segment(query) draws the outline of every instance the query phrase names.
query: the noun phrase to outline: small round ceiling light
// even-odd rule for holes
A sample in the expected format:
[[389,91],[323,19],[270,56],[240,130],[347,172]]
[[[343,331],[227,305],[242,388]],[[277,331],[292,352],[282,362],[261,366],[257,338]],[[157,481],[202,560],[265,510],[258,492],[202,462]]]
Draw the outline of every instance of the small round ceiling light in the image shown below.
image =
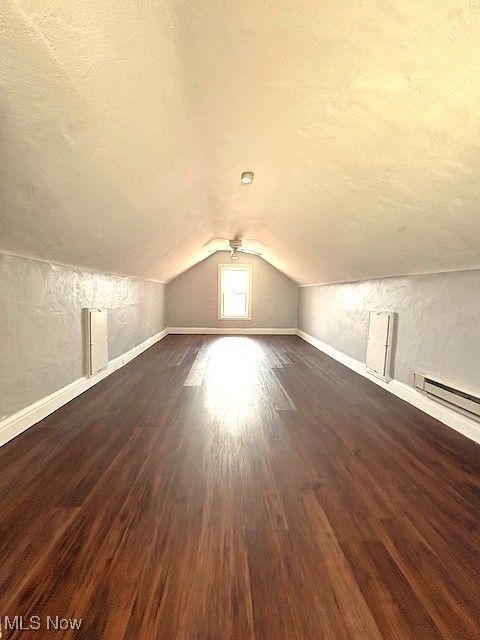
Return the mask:
[[254,172],[250,171],[246,171],[241,174],[241,183],[244,184],[250,184],[253,182],[254,178]]

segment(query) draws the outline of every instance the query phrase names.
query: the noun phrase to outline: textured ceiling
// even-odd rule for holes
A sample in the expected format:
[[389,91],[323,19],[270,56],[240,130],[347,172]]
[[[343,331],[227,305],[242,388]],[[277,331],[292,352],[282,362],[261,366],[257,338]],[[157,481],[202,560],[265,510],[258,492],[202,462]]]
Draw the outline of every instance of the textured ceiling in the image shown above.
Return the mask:
[[[188,0],[3,0],[0,29],[0,250],[112,272],[167,281],[207,255],[206,244],[213,238],[238,236],[258,240],[265,245],[264,257],[299,283],[316,283],[480,267],[480,7],[478,3],[426,0],[381,1],[253,0]],[[255,170],[255,183],[245,186],[238,181],[242,170]]]

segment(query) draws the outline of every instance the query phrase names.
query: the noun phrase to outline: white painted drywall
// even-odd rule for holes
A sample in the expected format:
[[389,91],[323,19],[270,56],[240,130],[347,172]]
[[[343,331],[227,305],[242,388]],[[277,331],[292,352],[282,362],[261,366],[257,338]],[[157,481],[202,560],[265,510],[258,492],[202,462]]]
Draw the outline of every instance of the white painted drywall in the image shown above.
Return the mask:
[[255,328],[296,328],[298,286],[286,276],[258,256],[250,255],[241,256],[240,264],[252,264],[252,313],[251,320],[218,320],[218,264],[230,264],[230,254],[226,252],[217,252],[179,276],[167,285],[167,319],[169,327],[232,328],[244,327]]
[[424,372],[469,389],[480,391],[480,270],[467,271],[419,276],[399,277],[344,284],[309,287],[301,287],[299,291],[298,328],[356,360],[365,363],[369,311],[391,311],[396,312],[391,372],[396,379],[413,387],[413,371]]
[[166,325],[164,295],[165,285],[140,279],[106,275],[34,260],[0,254],[0,420],[43,398],[85,375],[83,308],[96,307],[108,309],[109,359],[114,359],[163,330]]

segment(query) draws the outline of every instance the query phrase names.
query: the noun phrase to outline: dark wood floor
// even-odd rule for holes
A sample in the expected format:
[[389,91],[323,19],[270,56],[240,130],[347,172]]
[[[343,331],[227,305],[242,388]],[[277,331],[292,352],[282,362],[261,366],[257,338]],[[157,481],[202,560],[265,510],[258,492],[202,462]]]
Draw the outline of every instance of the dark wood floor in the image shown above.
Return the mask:
[[[131,363],[0,450],[0,616],[40,616],[41,631],[4,631],[4,638],[32,638],[210,640],[423,640],[438,639],[477,640],[480,636],[480,447],[353,373],[295,337],[261,337],[169,336]],[[79,631],[46,630],[46,616],[84,619]]]

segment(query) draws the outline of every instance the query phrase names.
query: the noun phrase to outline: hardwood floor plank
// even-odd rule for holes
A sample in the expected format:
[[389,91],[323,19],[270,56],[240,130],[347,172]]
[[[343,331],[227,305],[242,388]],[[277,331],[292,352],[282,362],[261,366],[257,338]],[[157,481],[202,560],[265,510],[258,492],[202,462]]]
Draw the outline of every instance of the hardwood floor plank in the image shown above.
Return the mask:
[[423,606],[445,638],[474,638],[478,634],[480,615],[477,595],[472,598],[472,594],[478,594],[478,580],[474,585],[473,590],[468,588],[469,578],[462,572],[461,582],[465,585],[459,593],[458,588],[459,583],[449,575],[455,570],[455,565],[448,562],[445,557],[438,557],[436,551],[426,547],[420,535],[404,522],[400,526],[397,521],[389,520],[382,523],[386,533],[382,537],[382,541],[397,565],[412,587]]
[[325,513],[313,493],[307,493],[302,498],[316,539],[319,550],[324,560],[341,617],[352,638],[359,637],[370,638],[374,640],[382,640],[382,637],[356,581],[351,568],[347,561],[335,534]]
[[399,569],[381,541],[366,541],[358,543],[351,539],[344,538],[341,543],[342,550],[354,574],[358,584],[377,624],[383,638],[389,638],[393,640],[438,640],[443,637],[431,618],[416,595],[408,581]]

